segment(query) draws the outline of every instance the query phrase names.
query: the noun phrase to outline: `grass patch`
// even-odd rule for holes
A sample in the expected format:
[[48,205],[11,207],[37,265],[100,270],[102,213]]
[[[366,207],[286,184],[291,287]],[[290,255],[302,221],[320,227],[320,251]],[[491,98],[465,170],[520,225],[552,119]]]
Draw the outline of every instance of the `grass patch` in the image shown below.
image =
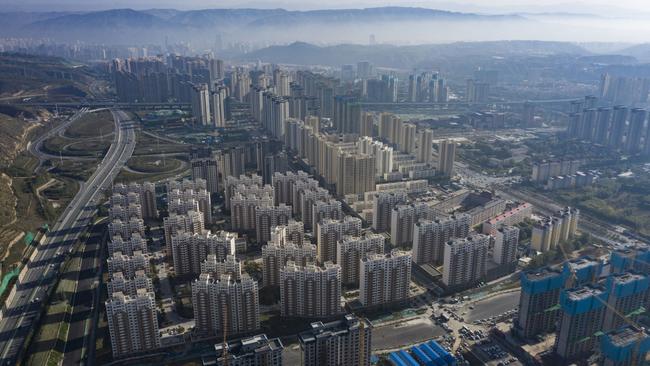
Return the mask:
[[163,180],[180,174],[181,176],[190,174],[190,169],[180,172],[175,171],[157,174],[145,174],[135,173],[122,169],[114,181],[126,183],[131,182],[142,182],[146,181],[155,182]]
[[552,192],[553,197],[569,205],[576,207],[597,218],[616,224],[626,226],[646,236],[650,236],[650,187],[650,177],[645,176],[631,179],[600,179],[597,184],[577,190],[568,190]]
[[161,173],[170,172],[179,169],[183,163],[179,160],[174,158],[150,157],[145,157],[141,156],[139,157],[133,157],[127,161],[127,165],[129,168],[139,172],[148,173]]
[[77,138],[99,137],[103,135],[105,136],[113,132],[114,128],[114,123],[112,115],[109,111],[104,110],[102,111],[86,114],[71,124],[67,129],[65,133],[66,137]]
[[58,136],[53,136],[43,142],[42,148],[44,152],[52,155],[56,155],[80,157],[102,157],[108,149],[112,141],[112,136],[106,136],[102,139],[96,138],[75,139]]
[[164,153],[189,153],[190,146],[188,145],[172,143],[168,141],[158,139],[154,137],[144,134],[137,130],[136,135],[137,144],[134,152],[134,156],[141,155],[145,155],[157,153],[157,154]]

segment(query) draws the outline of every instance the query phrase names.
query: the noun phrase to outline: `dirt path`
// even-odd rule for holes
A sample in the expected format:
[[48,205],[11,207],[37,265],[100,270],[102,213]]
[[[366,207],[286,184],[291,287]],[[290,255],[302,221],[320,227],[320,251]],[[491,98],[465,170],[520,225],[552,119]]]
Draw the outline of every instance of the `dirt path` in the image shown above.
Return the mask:
[[39,199],[42,199],[41,192],[42,191],[50,187],[56,183],[57,181],[56,179],[52,178],[50,178],[50,180],[40,186],[36,189],[36,194]]

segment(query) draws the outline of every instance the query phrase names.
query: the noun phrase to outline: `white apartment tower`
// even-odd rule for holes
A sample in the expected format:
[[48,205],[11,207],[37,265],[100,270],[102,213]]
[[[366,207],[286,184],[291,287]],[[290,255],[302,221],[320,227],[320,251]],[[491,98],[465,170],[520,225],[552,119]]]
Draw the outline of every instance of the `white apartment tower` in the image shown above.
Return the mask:
[[360,261],[360,276],[359,274],[360,301],[363,305],[369,307],[376,306],[400,304],[408,300],[411,275],[411,256],[409,252],[402,251],[394,249],[390,254],[377,253],[368,255]]
[[139,289],[135,296],[130,296],[120,292],[113,293],[112,297],[107,300],[105,304],[111,342],[111,346],[114,357],[122,357],[128,355],[157,349],[161,346],[160,341],[158,321],[156,310],[155,296],[153,292],[148,291],[144,289]]
[[458,238],[447,242],[444,249],[444,255],[443,274],[442,281],[448,287],[471,285],[485,276],[486,272],[487,255],[489,246],[489,237],[482,234],[478,234],[465,238]]
[[341,271],[340,266],[327,262],[322,268],[312,263],[300,267],[294,262],[290,261],[280,272],[281,308],[281,316],[286,317],[303,317],[326,318],[339,314],[341,310]]

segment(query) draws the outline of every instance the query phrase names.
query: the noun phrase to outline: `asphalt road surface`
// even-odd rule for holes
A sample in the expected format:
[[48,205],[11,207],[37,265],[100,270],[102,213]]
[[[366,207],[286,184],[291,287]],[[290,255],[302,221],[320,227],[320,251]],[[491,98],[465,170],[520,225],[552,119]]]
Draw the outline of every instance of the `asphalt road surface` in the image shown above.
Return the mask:
[[377,327],[373,329],[372,340],[372,351],[399,348],[409,344],[416,344],[445,334],[444,330],[427,319],[419,318],[414,320],[409,321],[395,325],[383,326]]
[[135,147],[135,132],[127,114],[122,111],[112,111],[117,133],[109,150],[93,174],[86,183],[82,184],[79,191],[37,250],[34,259],[28,263],[24,277],[16,283],[16,295],[3,312],[3,317],[0,321],[0,360],[2,365],[15,365],[21,356],[25,340],[37,321],[49,289],[55,282],[61,264],[65,259],[66,253],[72,252],[74,244],[80,235],[91,223],[96,211],[96,204],[102,190],[109,188],[115,177],[132,154]]
[[487,299],[478,301],[473,304],[474,308],[473,310],[469,310],[468,314],[466,318],[466,322],[470,323],[474,321],[491,317],[496,316],[509,310],[511,310],[519,305],[520,291],[514,291],[494,296]]

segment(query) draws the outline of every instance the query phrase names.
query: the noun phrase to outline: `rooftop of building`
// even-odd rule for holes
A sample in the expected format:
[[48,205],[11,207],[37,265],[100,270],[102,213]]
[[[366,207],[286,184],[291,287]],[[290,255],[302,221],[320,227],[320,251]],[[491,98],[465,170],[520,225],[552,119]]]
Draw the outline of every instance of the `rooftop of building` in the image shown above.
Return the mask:
[[[283,349],[284,347],[280,339],[278,338],[269,339],[265,334],[261,334],[250,337],[239,339],[229,342],[226,345],[228,353],[232,358],[241,358],[259,353]],[[223,354],[223,343],[213,345],[218,358]]]
[[539,269],[531,271],[524,272],[524,276],[530,281],[538,281],[543,280],[557,276],[561,275],[561,271],[548,267],[544,267]]
[[647,276],[637,273],[629,272],[623,272],[625,273],[616,274],[612,274],[611,277],[617,284],[625,284],[632,283],[641,279],[643,279]]
[[525,202],[489,220],[490,223],[496,223],[506,218],[517,214],[528,209],[532,208],[532,204]]
[[576,259],[572,259],[564,263],[568,266],[573,270],[579,270],[594,266],[600,266],[601,262],[597,260],[587,256],[583,257],[581,257]]
[[625,327],[614,330],[607,333],[610,342],[615,346],[620,347],[624,347],[637,342],[643,339],[648,338],[648,334],[645,330],[632,326],[625,326]]
[[566,289],[566,293],[569,299],[574,301],[581,300],[596,296],[599,296],[605,293],[605,288],[598,286],[583,286],[578,288]]
[[334,336],[339,336],[347,334],[348,332],[359,328],[361,322],[363,322],[365,327],[371,327],[370,323],[365,319],[357,317],[351,314],[347,314],[344,319],[339,320],[326,323],[320,321],[311,323],[311,328],[310,330],[299,333],[298,338],[301,343],[309,343],[321,338],[328,338]]

